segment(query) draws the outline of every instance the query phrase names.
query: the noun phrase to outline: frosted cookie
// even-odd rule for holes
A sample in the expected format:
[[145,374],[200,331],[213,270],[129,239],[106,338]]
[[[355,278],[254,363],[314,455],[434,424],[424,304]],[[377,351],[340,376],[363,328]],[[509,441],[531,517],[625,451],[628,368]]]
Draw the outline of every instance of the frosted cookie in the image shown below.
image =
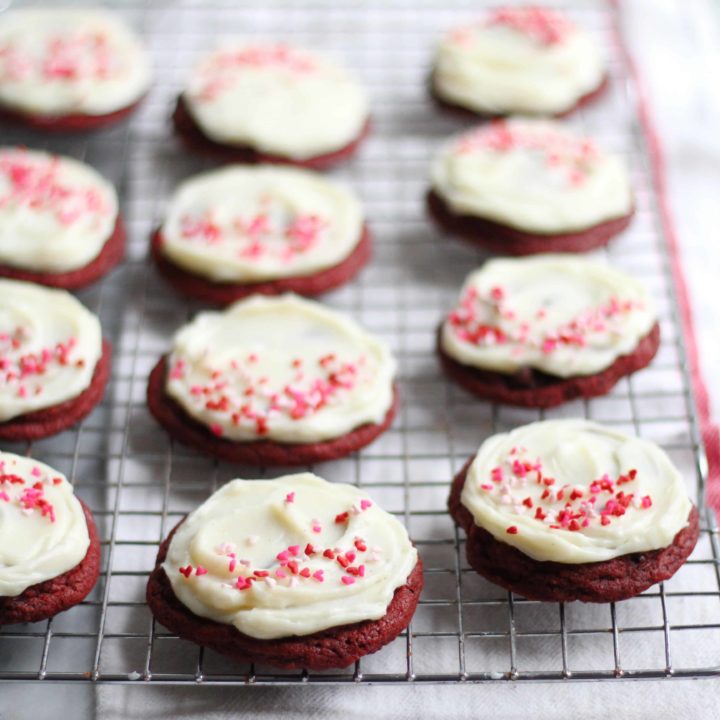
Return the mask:
[[467,278],[456,306],[441,325],[438,338],[438,353],[446,374],[469,391],[487,400],[535,408],[548,408],[579,397],[587,398],[607,394],[619,379],[648,365],[656,354],[660,341],[660,331],[654,304],[644,287],[633,277],[604,263],[565,255],[539,255],[520,259],[493,259]]
[[204,312],[175,334],[171,351],[159,361],[150,375],[147,398],[150,411],[173,438],[216,457],[237,462],[260,465],[302,465],[342,457],[370,443],[388,428],[396,412],[397,398],[394,383],[396,362],[383,342],[367,333],[345,315],[290,294],[272,298],[257,296],[233,304],[223,312]]
[[605,61],[594,39],[559,12],[549,9],[529,6],[493,9],[479,21],[454,29],[442,39],[436,53],[431,85],[433,97],[444,106],[467,113],[485,115],[500,115],[515,114],[562,115],[595,99],[607,85]]
[[82,601],[94,586],[99,574],[100,545],[96,527],[90,510],[74,495],[72,486],[63,475],[50,467],[31,458],[0,451],[0,625],[25,622],[36,622],[50,618]]
[[479,246],[501,254],[523,255],[541,252],[582,252],[605,245],[628,225],[634,211],[633,196],[624,162],[619,156],[606,154],[592,140],[576,135],[560,123],[540,120],[512,119],[492,122],[451,138],[439,151],[433,164],[428,204],[431,216],[447,231]]
[[315,670],[345,667],[393,640],[409,624],[418,602],[422,584],[422,564],[400,521],[376,506],[366,494],[353,486],[327,482],[309,472],[270,480],[232,480],[181,521],[162,544],[147,587],[147,602],[155,618],[174,633],[242,662],[256,662],[284,668],[305,668]]
[[151,77],[149,59],[140,41],[131,29],[116,15],[99,9],[79,9],[47,7],[6,12],[0,19],[0,116],[46,131],[83,131],[109,125],[129,115],[136,107],[148,90]]
[[182,183],[172,198],[163,224],[153,237],[153,257],[161,274],[181,293],[197,299],[223,305],[255,293],[271,295],[290,292],[306,295],[320,294],[347,282],[371,257],[370,239],[358,200],[345,188],[311,171],[275,166],[233,166],[199,175]]
[[629,598],[674,575],[692,552],[699,534],[698,512],[687,496],[684,480],[663,450],[651,442],[620,433],[588,421],[576,419],[533,423],[487,439],[454,480],[449,501],[450,513],[467,534],[466,549],[469,565],[489,580],[528,599],[554,601],[612,602]]
[[326,167],[352,155],[369,128],[369,111],[366,94],[346,70],[308,51],[280,44],[259,45],[237,42],[225,45],[205,56],[194,69],[178,102],[173,118],[176,131],[189,149],[211,155],[225,161],[242,162],[279,162],[318,168]]
[[0,283],[0,439],[12,441],[30,441],[56,434],[70,427],[87,415],[101,401],[110,373],[111,351],[110,343],[103,340],[99,320],[70,294],[62,290],[49,289],[31,283],[2,279]]
[[115,188],[90,167],[71,158],[18,148],[0,148],[0,276],[74,290],[96,281],[122,260],[125,248],[125,230],[119,211]]

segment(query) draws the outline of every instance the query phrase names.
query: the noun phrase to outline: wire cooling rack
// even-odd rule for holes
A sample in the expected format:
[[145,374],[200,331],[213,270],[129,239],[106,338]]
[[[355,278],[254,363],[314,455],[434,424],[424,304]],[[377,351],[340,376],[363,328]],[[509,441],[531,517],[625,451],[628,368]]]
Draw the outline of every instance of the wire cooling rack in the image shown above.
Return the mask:
[[[574,402],[548,413],[500,407],[477,401],[442,379],[433,355],[434,328],[452,302],[464,277],[484,256],[443,236],[425,219],[423,207],[430,158],[441,139],[463,127],[457,119],[442,116],[426,98],[426,80],[434,42],[445,29],[478,13],[478,3],[426,2],[363,3],[289,2],[271,3],[123,3],[121,10],[146,37],[155,57],[155,86],[129,125],[80,138],[46,137],[3,128],[3,142],[51,149],[90,162],[118,185],[130,236],[129,258],[121,268],[79,297],[99,316],[115,351],[112,381],[104,401],[81,426],[49,440],[4,449],[31,454],[65,472],[97,518],[103,545],[102,575],[88,600],[48,622],[0,627],[0,680],[249,685],[321,683],[462,682],[720,676],[720,551],[716,523],[702,503],[705,466],[691,394],[667,252],[650,174],[648,145],[638,125],[634,91],[613,33],[614,12],[598,2],[571,7],[579,22],[597,35],[607,49],[611,80],[608,95],[570,121],[627,157],[636,191],[637,213],[631,228],[605,251],[613,263],[638,275],[654,293],[661,314],[662,348],[652,366],[623,381],[605,398]],[[377,245],[374,261],[358,280],[324,298],[390,342],[399,359],[402,412],[386,435],[352,458],[323,465],[317,471],[330,480],[356,483],[405,522],[426,564],[426,587],[410,629],[390,645],[347,670],[325,673],[281,672],[258,666],[239,666],[172,635],[154,622],[144,602],[144,588],[159,543],[171,527],[228,478],[265,476],[264,471],[216,463],[170,441],[149,416],[143,400],[147,374],[175,330],[199,308],[173,295],[148,263],[148,237],[160,220],[169,194],[180,179],[210,166],[182,152],[171,137],[168,119],[173,100],[193,59],[221,33],[284,39],[331,52],[355,70],[371,93],[374,128],[359,157],[337,173],[362,196]],[[466,566],[463,538],[444,510],[450,479],[488,434],[544,417],[573,416],[591,417],[659,442],[682,469],[705,522],[696,551],[674,578],[627,602],[600,605],[533,603],[491,585]]]

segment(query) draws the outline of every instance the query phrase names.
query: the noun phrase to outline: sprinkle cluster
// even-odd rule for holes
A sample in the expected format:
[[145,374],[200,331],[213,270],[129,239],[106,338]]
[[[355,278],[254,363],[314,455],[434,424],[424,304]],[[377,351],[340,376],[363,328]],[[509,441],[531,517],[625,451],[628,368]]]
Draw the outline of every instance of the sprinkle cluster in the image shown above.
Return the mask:
[[288,219],[278,217],[278,213],[269,212],[270,197],[264,197],[262,203],[265,207],[262,211],[248,217],[238,216],[231,218],[229,222],[221,222],[217,217],[217,212],[212,209],[208,209],[198,216],[186,214],[180,218],[180,233],[183,240],[194,243],[198,242],[211,247],[227,246],[239,257],[247,261],[255,261],[275,259],[285,263],[292,261],[296,256],[304,254],[318,246],[330,225],[326,220],[315,214],[297,214]]
[[605,303],[582,310],[564,324],[554,328],[545,328],[543,321],[548,311],[540,307],[532,318],[518,317],[505,288],[496,285],[488,291],[483,291],[472,285],[464,291],[459,304],[448,316],[448,323],[459,339],[472,345],[487,346],[509,344],[538,350],[547,355],[562,347],[584,348],[588,343],[589,339],[602,333],[620,333],[619,324],[627,315],[642,307],[641,303],[612,296]]
[[529,37],[541,45],[550,46],[562,44],[574,30],[574,25],[562,14],[553,10],[536,6],[514,7],[497,8],[491,12],[485,22],[486,26],[503,26],[508,27]]
[[550,47],[562,44],[575,30],[575,26],[567,17],[553,10],[536,6],[526,7],[503,7],[494,9],[479,23],[470,26],[458,28],[451,33],[450,38],[453,42],[462,45],[468,45],[472,43],[476,26],[482,28],[500,26],[509,28],[530,38],[535,42],[543,46]]
[[62,478],[49,476],[41,470],[40,466],[36,466],[30,471],[35,481],[30,484],[22,477],[6,470],[6,461],[0,461],[0,502],[13,504],[19,507],[22,514],[28,516],[38,513],[52,523],[56,521],[54,505],[45,496],[45,490],[48,485],[58,485],[63,482]]
[[100,81],[110,79],[119,74],[123,68],[122,60],[115,51],[107,34],[101,31],[76,31],[63,35],[51,35],[47,37],[40,53],[35,54],[11,42],[0,47],[0,81],[19,82],[35,77],[50,81],[67,82],[75,82],[89,79]]
[[299,77],[312,73],[317,69],[317,62],[307,54],[283,44],[263,46],[252,46],[237,50],[221,50],[213,54],[198,70],[198,87],[193,93],[196,100],[208,102],[212,101],[232,86],[242,72],[249,69],[279,68]]
[[[361,536],[354,536],[351,547],[324,547],[315,543],[295,544],[284,547],[275,554],[275,563],[269,568],[254,568],[251,561],[240,557],[241,552],[235,543],[224,542],[215,547],[215,554],[227,560],[227,572],[234,577],[229,586],[240,591],[250,590],[256,583],[261,583],[267,588],[271,589],[277,586],[292,588],[305,584],[323,583],[327,580],[326,575],[334,567],[340,570],[338,581],[342,586],[350,586],[366,577],[366,565],[378,562],[383,550],[378,547],[368,548],[367,542]],[[353,517],[362,513],[372,506],[372,501],[363,498],[358,505],[354,504],[349,509],[334,516],[334,524],[347,525]],[[187,580],[208,574],[207,567],[189,565],[178,568],[179,573]],[[256,536],[249,536],[244,540],[247,546],[256,546],[260,539]],[[319,520],[313,519],[311,523],[311,532],[316,533],[322,532]],[[285,498],[284,503],[287,508],[295,502],[295,493],[291,492]]]
[[[634,468],[613,479],[607,474],[592,481],[589,486],[564,484],[559,487],[555,479],[546,475],[540,458],[530,459],[528,451],[521,447],[513,447],[504,462],[490,470],[489,478],[481,480],[479,487],[484,493],[498,497],[501,504],[510,506],[516,515],[529,516],[553,530],[581,531],[593,525],[606,526],[625,514],[631,508],[641,511],[652,507],[652,500],[649,495],[642,496],[623,487],[636,481],[638,473]],[[506,533],[513,535],[519,533],[519,529],[515,524],[506,528]]]
[[[225,433],[221,422],[230,423],[261,436],[268,434],[274,418],[282,417],[300,421],[319,412],[325,407],[339,404],[345,395],[362,383],[369,370],[364,354],[352,361],[345,361],[332,352],[322,356],[312,363],[296,356],[288,361],[293,380],[281,387],[272,387],[268,376],[261,374],[261,357],[256,353],[251,353],[244,358],[232,361],[226,368],[206,371],[207,381],[190,385],[190,400],[200,410],[208,411],[218,420],[210,425],[210,430],[219,437]],[[185,380],[189,364],[182,358],[176,358],[172,364],[169,373],[170,380]]]
[[547,168],[562,170],[571,186],[580,186],[585,182],[593,164],[599,156],[599,150],[592,140],[561,132],[546,126],[534,127],[509,123],[503,119],[498,119],[465,133],[458,138],[454,146],[454,153],[462,155],[484,152],[506,153],[515,150],[523,150],[541,153]]
[[101,194],[96,188],[73,186],[64,181],[61,176],[61,160],[56,157],[38,159],[18,150],[0,151],[0,210],[10,208],[39,213],[51,213],[60,225],[71,226],[81,219],[89,219],[95,223],[110,210]]
[[16,397],[23,398],[42,394],[44,387],[44,380],[46,376],[61,367],[70,367],[83,368],[86,361],[75,356],[77,341],[73,336],[63,342],[59,342],[53,346],[47,346],[33,352],[23,352],[23,346],[29,344],[32,339],[30,332],[25,327],[16,327],[12,332],[0,332],[0,388],[14,392]]

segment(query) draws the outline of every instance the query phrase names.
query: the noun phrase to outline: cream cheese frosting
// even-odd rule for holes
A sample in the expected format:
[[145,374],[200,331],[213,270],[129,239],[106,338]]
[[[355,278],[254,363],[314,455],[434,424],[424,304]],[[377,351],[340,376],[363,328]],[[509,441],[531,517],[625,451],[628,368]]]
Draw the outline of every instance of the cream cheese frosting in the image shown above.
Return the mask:
[[85,115],[104,115],[127,107],[138,101],[148,89],[151,77],[149,59],[139,39],[125,23],[114,14],[99,9],[43,7],[6,12],[0,19],[0,104],[21,112],[44,116]]
[[682,477],[663,450],[653,443],[579,418],[537,422],[488,438],[481,446],[468,471],[460,501],[471,513],[476,524],[500,541],[511,545],[535,560],[574,564],[605,561],[627,554],[655,550],[669,546],[678,532],[686,526],[692,506]]
[[96,258],[113,232],[118,214],[118,201],[114,188],[91,167],[70,158],[19,148],[0,148],[0,264],[41,272],[60,273],[83,267]]
[[16,597],[31,586],[59,576],[77,566],[85,558],[90,542],[87,524],[81,504],[75,496],[71,485],[63,475],[50,467],[33,459],[0,451],[0,597]]
[[396,589],[404,585],[417,562],[417,553],[400,521],[376,506],[363,491],[345,484],[330,483],[308,472],[269,480],[232,480],[186,518],[173,535],[163,567],[177,598],[196,615],[234,626],[245,635],[263,640],[306,635],[337,626],[384,617]]
[[643,286],[633,277],[600,261],[591,261],[567,255],[539,255],[525,258],[490,260],[467,278],[458,303],[444,322],[441,331],[441,348],[444,353],[463,365],[506,374],[530,367],[557,377],[593,375],[607,368],[620,356],[632,353],[642,339],[649,334],[657,320],[653,301]]
[[559,122],[513,118],[483,125],[452,138],[442,146],[433,163],[431,174],[432,188],[455,214],[478,217],[539,235],[563,233],[587,229],[604,222],[625,216],[632,211],[633,198],[625,164],[619,156],[604,153],[592,140],[577,135]]
[[232,166],[199,175],[182,183],[173,196],[161,232],[163,254],[177,266],[216,282],[249,282],[308,275],[339,264],[355,249],[363,233],[363,220],[359,202],[348,190],[316,173],[296,168]]
[[270,440],[289,443],[310,443],[340,437],[365,424],[382,422],[393,402],[393,381],[396,363],[385,344],[367,333],[349,318],[320,304],[288,294],[277,297],[257,296],[238,302],[221,312],[203,312],[176,334],[168,361],[166,392],[192,417],[205,425],[216,435],[235,441]]
[[99,320],[69,293],[24,282],[0,279],[0,423],[22,415],[53,406],[76,397],[89,387],[96,365],[102,354],[102,340]]
[[433,78],[434,92],[445,101],[483,114],[559,114],[570,110],[584,96],[600,86],[605,76],[605,60],[594,39],[574,25],[567,17],[553,10],[534,7],[496,8],[478,22],[454,29],[443,38],[437,50]]
[[182,97],[190,114],[205,135],[212,140],[227,145],[249,146],[258,151],[299,160],[339,150],[360,136],[368,118],[368,102],[364,91],[346,70],[306,50],[279,44],[261,45],[229,41],[202,59],[192,73]]

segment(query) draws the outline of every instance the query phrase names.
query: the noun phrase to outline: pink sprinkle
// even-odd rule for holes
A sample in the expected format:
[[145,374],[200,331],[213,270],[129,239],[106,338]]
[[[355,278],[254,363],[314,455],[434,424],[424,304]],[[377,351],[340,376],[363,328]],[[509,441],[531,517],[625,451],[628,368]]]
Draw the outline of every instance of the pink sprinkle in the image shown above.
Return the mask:
[[207,574],[208,570],[204,567],[198,566],[196,569],[195,573],[197,576],[201,576]]
[[300,546],[298,545],[288,546],[288,549],[289,553],[293,556],[296,557],[299,555],[300,551]]
[[39,467],[35,466],[31,471],[31,474],[35,477],[40,477],[41,475],[41,471]]
[[650,496],[644,496],[641,502],[641,506],[644,508],[648,508],[652,506],[652,501]]
[[282,579],[286,578],[287,577],[287,573],[286,573],[281,569],[278,568],[275,572],[276,577]]
[[341,579],[342,583],[345,585],[351,585],[355,583],[355,578],[351,576],[347,575],[343,575]]
[[0,499],[6,501],[6,502],[10,502],[10,499],[8,494],[4,491],[0,491]]
[[367,510],[368,508],[372,506],[372,502],[368,499],[362,499],[360,502],[360,509],[363,511]]
[[285,503],[293,503],[295,499],[295,492],[291,492],[286,495],[285,499]]
[[313,533],[319,533],[323,530],[318,520],[313,519],[311,522],[312,522],[311,528]]
[[324,580],[324,572],[321,568],[312,573],[312,577],[319,582],[323,582]]
[[224,433],[222,426],[216,423],[212,423],[209,427],[212,433],[217,436],[222,436]]
[[287,562],[289,559],[289,554],[287,550],[283,551],[282,551],[276,555],[276,558],[281,562]]

